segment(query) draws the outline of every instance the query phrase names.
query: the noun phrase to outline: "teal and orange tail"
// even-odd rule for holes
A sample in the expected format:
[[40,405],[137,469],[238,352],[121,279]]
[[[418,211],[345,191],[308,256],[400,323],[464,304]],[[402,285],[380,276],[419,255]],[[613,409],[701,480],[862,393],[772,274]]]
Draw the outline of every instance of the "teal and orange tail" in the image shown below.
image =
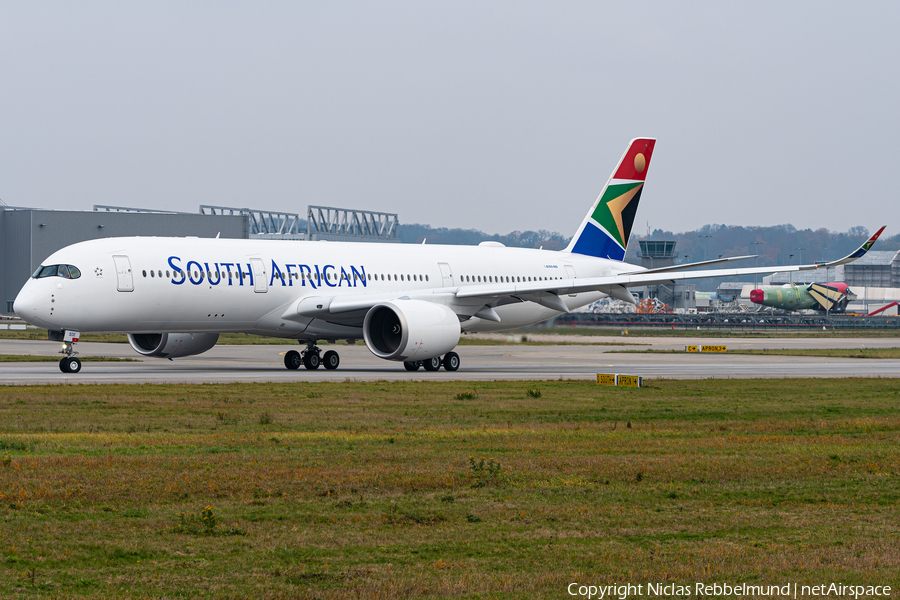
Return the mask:
[[631,141],[625,153],[574,237],[565,251],[602,258],[607,258],[622,261],[624,257],[656,140],[649,138],[639,138]]

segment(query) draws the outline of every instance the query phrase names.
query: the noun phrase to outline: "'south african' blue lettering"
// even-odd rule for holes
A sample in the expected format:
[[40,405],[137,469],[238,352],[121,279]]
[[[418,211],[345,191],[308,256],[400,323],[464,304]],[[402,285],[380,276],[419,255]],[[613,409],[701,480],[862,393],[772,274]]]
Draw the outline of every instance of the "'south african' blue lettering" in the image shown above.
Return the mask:
[[[367,286],[367,278],[365,267],[352,265],[344,266],[329,264],[323,266],[297,263],[279,263],[272,259],[271,264],[270,288],[277,281],[284,287],[293,287],[295,279],[298,287],[309,287],[316,289],[322,286],[335,287],[348,287]],[[181,285],[188,281],[194,285],[201,285],[205,281],[213,287],[226,282],[228,286],[254,286],[254,275],[251,263],[216,261],[217,262],[188,260],[183,269],[180,264],[185,260],[175,255],[168,257],[168,264],[173,272],[170,282],[174,285]]]

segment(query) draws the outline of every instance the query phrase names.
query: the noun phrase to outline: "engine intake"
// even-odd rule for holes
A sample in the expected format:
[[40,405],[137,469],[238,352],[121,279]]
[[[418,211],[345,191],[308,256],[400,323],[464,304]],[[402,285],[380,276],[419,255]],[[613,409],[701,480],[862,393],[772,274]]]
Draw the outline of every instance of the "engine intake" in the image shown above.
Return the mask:
[[363,326],[363,334],[367,346],[372,353],[382,359],[401,361],[418,361],[440,356],[452,350],[458,343],[461,331],[458,317],[453,311],[444,305],[418,300],[395,300],[374,305],[366,315]]
[[127,336],[129,342],[133,349],[143,356],[166,358],[178,358],[200,354],[209,350],[216,344],[219,337],[219,333],[134,333]]

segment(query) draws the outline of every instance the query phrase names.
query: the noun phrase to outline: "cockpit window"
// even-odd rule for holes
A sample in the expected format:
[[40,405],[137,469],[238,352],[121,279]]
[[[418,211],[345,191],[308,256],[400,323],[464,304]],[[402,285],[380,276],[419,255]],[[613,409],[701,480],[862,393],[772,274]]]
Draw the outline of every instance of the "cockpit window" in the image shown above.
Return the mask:
[[80,270],[76,267],[72,265],[47,265],[38,268],[33,275],[34,278],[43,278],[57,276],[64,278],[75,279],[79,278],[81,274]]

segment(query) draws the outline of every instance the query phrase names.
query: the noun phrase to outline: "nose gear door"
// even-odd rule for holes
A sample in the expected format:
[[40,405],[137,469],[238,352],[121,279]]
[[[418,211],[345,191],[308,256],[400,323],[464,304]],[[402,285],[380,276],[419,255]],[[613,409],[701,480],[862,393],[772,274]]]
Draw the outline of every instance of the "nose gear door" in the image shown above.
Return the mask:
[[121,292],[131,292],[134,290],[133,281],[133,276],[129,258],[126,256],[118,255],[120,256],[113,256],[117,278],[117,290]]

